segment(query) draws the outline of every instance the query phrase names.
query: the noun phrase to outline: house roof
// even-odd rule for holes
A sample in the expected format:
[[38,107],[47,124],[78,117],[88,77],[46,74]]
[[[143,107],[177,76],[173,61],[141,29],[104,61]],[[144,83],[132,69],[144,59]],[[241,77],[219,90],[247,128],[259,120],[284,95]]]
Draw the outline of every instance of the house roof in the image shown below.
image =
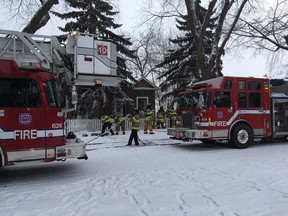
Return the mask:
[[134,85],[134,90],[158,90],[158,87],[146,78],[144,77],[140,78]]

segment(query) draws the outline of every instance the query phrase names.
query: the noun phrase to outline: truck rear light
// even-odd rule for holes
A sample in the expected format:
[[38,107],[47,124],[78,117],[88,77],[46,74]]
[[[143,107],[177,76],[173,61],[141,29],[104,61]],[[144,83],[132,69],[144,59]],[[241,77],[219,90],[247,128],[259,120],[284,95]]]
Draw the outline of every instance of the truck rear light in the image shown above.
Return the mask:
[[66,155],[66,150],[64,149],[58,149],[57,152],[57,157],[65,157]]
[[65,157],[66,156],[66,152],[62,152],[64,153],[57,153],[57,157]]
[[208,137],[208,132],[203,132],[203,137]]

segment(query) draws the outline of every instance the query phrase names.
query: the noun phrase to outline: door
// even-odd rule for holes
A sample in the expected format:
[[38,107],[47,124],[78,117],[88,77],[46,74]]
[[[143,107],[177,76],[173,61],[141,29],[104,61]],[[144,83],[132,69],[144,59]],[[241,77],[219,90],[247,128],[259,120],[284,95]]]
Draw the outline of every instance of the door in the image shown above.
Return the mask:
[[145,110],[148,104],[148,97],[137,97],[137,106],[138,110]]
[[38,85],[36,79],[28,78],[21,79],[17,78],[0,78],[0,132],[1,146],[4,152],[7,152],[6,158],[8,162],[15,162],[37,160],[45,159],[45,109],[42,102]]
[[232,122],[231,121],[233,114],[231,98],[231,93],[228,91],[216,91],[214,94],[213,102],[213,106],[211,118],[213,137],[216,138],[227,138],[228,136],[228,131],[229,127]]
[[45,81],[43,85],[44,89],[43,92],[45,92],[45,97],[43,97],[43,100],[45,100],[46,108],[46,142],[47,156],[47,160],[53,160],[55,157],[55,147],[64,145],[64,114],[62,111],[63,106],[62,105],[60,98],[59,92],[57,87],[55,79],[52,79]]
[[288,134],[288,99],[274,99],[273,102],[273,121],[274,135],[278,136],[282,136],[281,135],[286,137]]

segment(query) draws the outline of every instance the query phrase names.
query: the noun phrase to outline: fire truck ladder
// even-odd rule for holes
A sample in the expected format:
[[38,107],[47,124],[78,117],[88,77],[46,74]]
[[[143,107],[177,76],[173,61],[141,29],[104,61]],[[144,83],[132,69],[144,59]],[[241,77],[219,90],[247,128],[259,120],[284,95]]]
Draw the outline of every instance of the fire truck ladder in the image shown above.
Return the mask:
[[[58,75],[63,73],[66,82],[70,83],[73,76],[73,72],[67,62],[67,57],[63,55],[65,52],[65,47],[63,47],[55,36],[47,36],[30,34],[16,31],[6,30],[0,30],[0,57],[5,58],[14,59],[19,67],[24,67],[29,68],[29,66],[34,67],[37,65],[42,68],[41,69]],[[62,60],[65,58],[66,61]]]
[[52,73],[63,78],[68,85],[83,86],[92,86],[97,85],[112,86],[116,86],[122,81],[121,77],[117,75],[117,67],[116,63],[117,51],[116,45],[110,42],[97,40],[95,35],[79,33],[76,32],[68,35],[67,43],[65,45],[60,43],[56,36],[35,35],[16,31],[6,30],[0,30],[0,58],[7,58],[15,60],[19,67],[25,68],[35,69],[37,65],[41,69]]

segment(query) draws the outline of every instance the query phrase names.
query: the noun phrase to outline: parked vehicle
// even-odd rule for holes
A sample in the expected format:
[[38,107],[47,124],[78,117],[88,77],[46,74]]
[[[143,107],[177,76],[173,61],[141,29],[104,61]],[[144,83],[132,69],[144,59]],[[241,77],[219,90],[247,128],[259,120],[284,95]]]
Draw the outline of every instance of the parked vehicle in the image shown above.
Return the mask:
[[[277,86],[271,86],[271,80],[264,78],[242,77],[229,77],[225,76],[195,83],[192,87],[180,92],[176,100],[177,104],[176,112],[177,116],[176,128],[169,128],[168,133],[173,139],[190,140],[199,140],[205,143],[212,144],[220,140],[228,140],[234,147],[241,148],[246,148],[252,144],[255,139],[286,139],[288,135],[288,86],[277,90]],[[275,81],[274,85],[279,85]]]
[[78,139],[73,132],[67,132],[64,126],[66,109],[62,106],[56,83],[55,77],[62,77],[62,81],[72,86],[72,104],[77,104],[77,97],[76,86],[86,86],[103,85],[116,86],[121,80],[116,74],[116,45],[109,42],[97,41],[94,36],[89,34],[73,33],[69,34],[67,44],[61,45],[56,36],[47,36],[30,34],[14,31],[0,30],[0,142],[0,167],[18,164],[22,164],[26,162],[48,162],[58,160],[65,160],[70,158],[87,159],[85,144]]

